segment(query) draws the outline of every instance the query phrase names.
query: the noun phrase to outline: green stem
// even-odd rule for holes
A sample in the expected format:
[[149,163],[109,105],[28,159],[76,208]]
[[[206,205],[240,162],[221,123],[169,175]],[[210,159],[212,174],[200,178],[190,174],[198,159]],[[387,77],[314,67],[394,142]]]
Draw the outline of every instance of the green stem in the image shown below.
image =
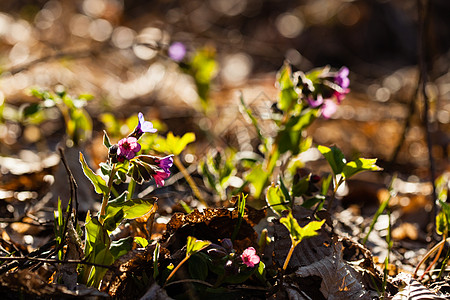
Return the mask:
[[329,213],[331,211],[333,202],[335,198],[335,196],[339,187],[344,181],[344,177],[341,176],[339,180],[339,182],[337,182],[336,175],[333,176],[335,176],[334,181],[336,183],[332,194],[328,205],[328,209]]
[[450,240],[450,238],[444,238],[430,250],[429,250],[419,263],[416,268],[414,272],[413,277],[415,278],[417,277],[417,273],[420,267],[426,260],[427,259],[442,246],[445,242],[449,242]]
[[283,273],[287,268],[288,264],[291,258],[295,248],[299,242],[296,242],[292,241],[292,244],[285,261],[283,267]]
[[108,184],[108,189],[107,193],[104,193],[103,196],[102,202],[99,219],[99,220],[101,224],[106,213],[106,208],[109,198],[110,193],[112,188],[112,185],[114,180],[115,174],[117,170],[116,168],[116,164],[113,164],[111,172],[109,177]]
[[193,192],[196,197],[203,205],[207,206],[206,202],[202,196],[197,186],[187,170],[186,169],[180,160],[178,156],[173,156],[173,161],[174,163],[183,175],[185,179],[191,188]]
[[134,193],[136,185],[136,183],[132,178],[128,186],[128,193],[127,198],[128,200],[131,199]]

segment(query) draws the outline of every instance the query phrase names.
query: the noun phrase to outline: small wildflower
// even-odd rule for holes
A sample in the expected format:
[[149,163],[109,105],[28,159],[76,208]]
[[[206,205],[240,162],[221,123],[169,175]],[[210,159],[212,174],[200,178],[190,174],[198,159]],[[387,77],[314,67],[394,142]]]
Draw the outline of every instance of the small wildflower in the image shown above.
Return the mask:
[[337,110],[337,104],[332,100],[329,99],[325,100],[322,107],[321,108],[322,115],[325,119],[329,119]]
[[185,57],[186,53],[186,49],[183,43],[179,42],[176,42],[169,46],[168,53],[169,57],[173,59],[174,61],[179,62]]
[[324,101],[322,95],[318,94],[320,95],[317,95],[317,99],[313,99],[315,98],[311,95],[308,96],[307,101],[310,107],[315,108],[316,108],[323,104]]
[[121,139],[118,143],[118,149],[117,154],[119,157],[123,157],[129,160],[135,157],[136,153],[140,151],[141,147],[136,138],[134,137],[128,137]]
[[337,73],[335,77],[334,78],[334,82],[342,89],[339,91],[335,91],[334,94],[339,104],[340,104],[345,97],[349,92],[348,86],[349,88],[350,81],[348,77],[349,73],[349,69],[346,67],[342,67]]
[[157,170],[156,172],[157,173],[152,175],[156,182],[157,186],[164,186],[164,180],[168,178],[170,175],[170,173],[167,173],[164,171]]
[[260,258],[259,257],[256,253],[256,250],[252,247],[248,247],[250,248],[245,249],[241,256],[241,258],[244,264],[248,266],[246,267],[253,267],[260,262]]
[[168,155],[168,156],[158,159],[158,166],[162,169],[167,173],[170,175],[170,167],[172,167],[173,163],[173,155]]

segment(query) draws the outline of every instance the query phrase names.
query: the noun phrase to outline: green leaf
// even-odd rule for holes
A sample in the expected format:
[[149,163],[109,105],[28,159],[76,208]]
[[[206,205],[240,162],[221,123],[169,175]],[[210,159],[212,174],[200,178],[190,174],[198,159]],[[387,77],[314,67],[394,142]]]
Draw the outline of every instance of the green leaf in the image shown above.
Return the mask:
[[197,240],[195,237],[189,236],[188,235],[187,242],[186,257],[188,257],[195,253],[200,251],[210,245],[212,243],[209,241]]
[[324,196],[326,196],[328,192],[333,177],[332,174],[329,174],[326,178],[325,176],[322,182],[321,194]]
[[102,177],[94,173],[89,167],[85,161],[83,155],[80,151],[80,156],[79,160],[82,166],[83,171],[86,177],[90,180],[93,185],[95,189],[95,192],[99,194],[108,194],[109,190],[105,181]]
[[278,96],[279,100],[279,108],[285,112],[287,112],[293,108],[298,99],[298,95],[294,88],[294,85],[291,78],[292,72],[290,66],[286,63],[279,72],[277,76],[278,87],[280,91]]
[[436,217],[436,231],[439,235],[443,235],[446,232],[448,232],[448,225],[449,227],[448,220],[446,215],[442,210]]
[[252,168],[252,170],[246,176],[246,180],[252,184],[255,190],[253,194],[254,198],[259,198],[262,192],[265,187],[268,180],[268,174],[264,171],[262,169],[262,165],[258,164]]
[[133,237],[129,236],[130,237],[123,238],[116,241],[111,242],[110,251],[114,258],[114,260],[116,260],[122,256],[126,254],[132,249]]
[[289,203],[286,199],[284,194],[281,189],[279,185],[276,186],[272,185],[267,190],[266,197],[266,201],[270,208],[277,214],[281,216],[282,212],[289,209]]
[[107,148],[109,149],[111,147],[111,143],[107,133],[104,129],[103,143],[106,147]]
[[208,274],[208,263],[202,255],[198,255],[201,253],[196,253],[189,258],[188,265],[189,273],[191,277],[191,278],[200,280],[204,281],[206,278]]
[[348,179],[352,176],[363,171],[378,171],[383,169],[379,168],[376,164],[377,159],[358,158],[357,160],[348,162],[343,168],[342,170],[342,174],[344,178]]
[[338,148],[334,146],[330,148],[320,145],[317,147],[324,157],[325,157],[333,171],[334,174],[336,175],[341,173],[346,163],[346,162],[345,158],[343,154]]
[[288,230],[291,236],[292,242],[295,247],[299,243],[304,239],[316,236],[320,233],[316,231],[320,230],[325,220],[319,221],[312,221],[305,226],[304,227],[300,227],[297,221],[293,216],[291,210],[287,216],[280,219],[280,223],[282,223]]
[[169,132],[166,138],[158,137],[155,141],[154,150],[155,150],[161,153],[171,154],[178,155],[185,149],[188,144],[194,142],[196,138],[194,133],[190,132],[186,133],[182,137],[176,136],[171,132]]
[[134,242],[135,242],[139,245],[144,248],[147,247],[147,246],[149,243],[147,239],[140,237],[134,237]]
[[241,94],[240,99],[242,109],[249,118],[256,131],[258,137],[261,142],[262,142],[264,146],[267,142],[266,138],[262,135],[260,127],[257,120],[253,115],[252,111],[251,110],[245,103],[242,92]]
[[123,202],[123,193],[120,197],[120,201],[110,201],[106,208],[106,214],[105,221],[109,218],[114,216],[119,210],[123,210],[124,215],[123,216],[124,219],[134,219],[142,216],[146,214],[152,210],[155,206],[156,198],[146,199],[130,199]]
[[302,196],[308,191],[310,183],[309,178],[309,176],[304,176],[306,177],[301,178],[298,182],[293,185],[292,189],[292,193],[294,197],[297,197]]
[[279,142],[279,150],[281,154],[282,154],[290,150],[294,156],[308,149],[312,142],[310,138],[303,138],[303,130],[310,126],[317,117],[318,111],[316,110],[305,110],[305,112],[298,116],[291,117],[283,129],[278,133],[280,141]]

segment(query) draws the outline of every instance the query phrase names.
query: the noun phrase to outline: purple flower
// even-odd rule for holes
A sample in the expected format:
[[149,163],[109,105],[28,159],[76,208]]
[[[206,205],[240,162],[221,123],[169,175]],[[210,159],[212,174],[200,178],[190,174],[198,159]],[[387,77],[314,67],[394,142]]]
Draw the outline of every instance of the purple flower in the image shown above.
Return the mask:
[[246,267],[253,267],[260,262],[260,258],[259,257],[256,253],[256,250],[252,247],[248,247],[250,248],[245,249],[241,256],[241,258],[244,264],[248,266]]
[[346,67],[342,67],[337,73],[335,77],[334,76],[334,81],[340,88],[340,90],[335,90],[334,95],[336,98],[339,104],[340,104],[345,97],[349,92],[348,86],[349,88],[350,81],[348,77],[349,73],[349,69]]
[[170,173],[167,173],[164,171],[157,170],[156,172],[157,173],[152,175],[156,182],[157,186],[164,186],[164,180],[168,178],[170,175]]
[[143,114],[140,111],[138,115],[139,121],[139,123],[136,128],[139,130],[143,133],[147,132],[148,133],[153,133],[157,132],[157,129],[153,128],[153,124],[149,121],[145,121]]
[[339,85],[342,89],[347,89],[350,83],[350,81],[348,77],[349,73],[349,69],[346,67],[342,67],[337,73],[335,77],[334,78],[335,83]]
[[170,167],[172,167],[173,163],[173,155],[168,155],[168,156],[158,159],[158,166],[162,169],[168,174],[170,175]]
[[136,153],[140,151],[141,147],[136,138],[134,137],[128,137],[121,139],[118,143],[118,148],[117,155],[120,157],[124,157],[129,160],[135,157]]
[[313,99],[315,98],[311,95],[308,96],[307,101],[310,107],[315,108],[316,108],[323,104],[323,98],[321,94],[317,95],[317,99]]
[[337,110],[337,105],[333,100],[327,99],[324,102],[323,106],[321,107],[322,115],[325,119],[329,119]]
[[169,57],[173,59],[174,61],[179,62],[185,57],[186,53],[186,49],[183,43],[179,42],[176,42],[169,46],[168,53]]

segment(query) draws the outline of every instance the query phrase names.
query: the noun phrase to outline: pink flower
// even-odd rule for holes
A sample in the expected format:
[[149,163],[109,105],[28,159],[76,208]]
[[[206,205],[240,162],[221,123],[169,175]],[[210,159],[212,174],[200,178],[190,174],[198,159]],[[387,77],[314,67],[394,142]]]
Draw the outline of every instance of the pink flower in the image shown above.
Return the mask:
[[350,90],[348,89],[350,82],[349,78],[348,77],[349,73],[349,69],[346,67],[342,67],[337,73],[335,77],[334,76],[334,81],[340,88],[340,90],[336,90],[334,93],[334,97],[335,96],[338,102],[339,105],[345,97],[349,92]]
[[329,119],[337,110],[337,105],[333,100],[327,99],[326,101],[325,99],[323,106],[321,107],[322,115],[325,119]]
[[118,148],[117,155],[120,157],[124,157],[129,160],[135,157],[136,153],[140,151],[141,147],[136,138],[134,137],[128,137],[121,139],[118,143]]
[[256,254],[256,250],[252,247],[248,247],[250,248],[245,249],[241,256],[241,258],[244,264],[248,267],[253,267],[260,262],[260,257]]
[[153,133],[157,132],[157,129],[153,128],[153,124],[149,121],[145,121],[143,114],[140,111],[138,115],[139,123],[137,126],[137,129],[142,133],[146,132],[149,133]]
[[164,186],[164,180],[168,178],[170,175],[170,173],[166,173],[165,171],[161,171],[157,170],[156,172],[157,173],[152,175],[156,182],[157,186]]

